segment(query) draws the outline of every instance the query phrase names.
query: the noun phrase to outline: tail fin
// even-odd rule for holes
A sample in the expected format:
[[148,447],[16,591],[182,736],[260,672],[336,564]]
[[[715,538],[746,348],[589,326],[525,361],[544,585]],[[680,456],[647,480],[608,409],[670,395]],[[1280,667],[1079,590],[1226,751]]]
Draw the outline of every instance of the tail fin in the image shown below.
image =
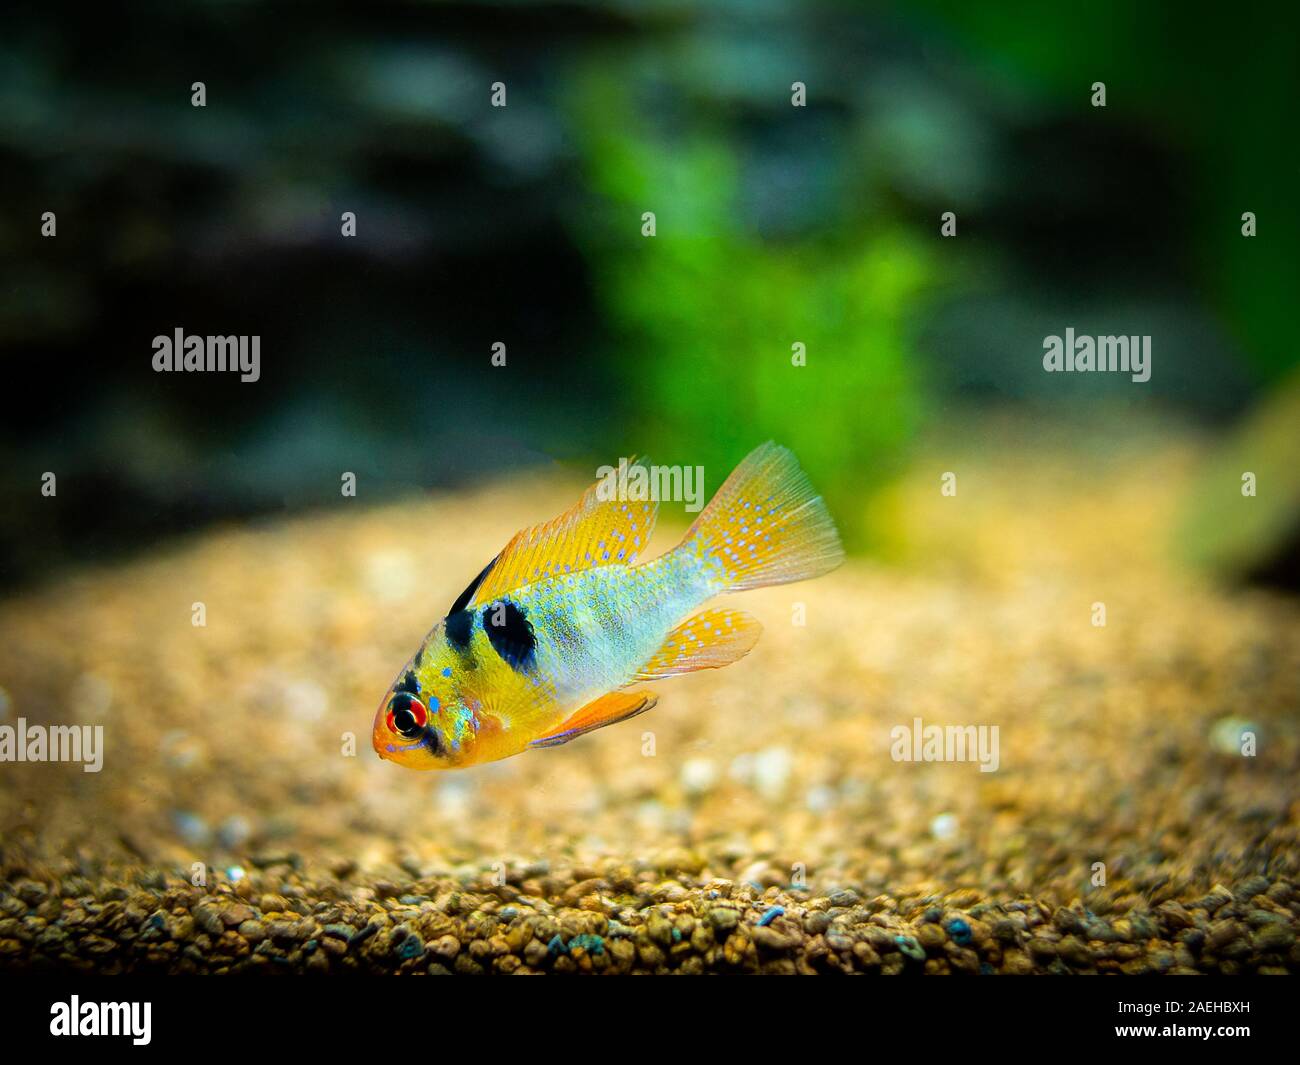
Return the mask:
[[790,451],[770,441],[756,448],[739,464],[699,516],[678,549],[698,556],[718,591],[736,591],[803,580],[827,573],[843,562],[843,550],[831,516]]

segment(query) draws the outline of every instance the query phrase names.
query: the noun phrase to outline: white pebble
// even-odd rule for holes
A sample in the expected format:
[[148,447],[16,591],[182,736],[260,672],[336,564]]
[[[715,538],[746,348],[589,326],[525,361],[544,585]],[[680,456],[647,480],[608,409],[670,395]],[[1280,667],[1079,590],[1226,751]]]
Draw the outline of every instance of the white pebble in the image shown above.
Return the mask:
[[807,808],[813,813],[825,813],[830,811],[835,805],[836,794],[833,788],[823,785],[819,785],[808,790],[805,801]]
[[729,774],[731,778],[739,783],[747,785],[752,783],[754,771],[755,755],[751,753],[743,753],[736,756],[732,761],[729,767]]
[[1258,728],[1251,722],[1241,718],[1226,716],[1216,721],[1212,728],[1210,738],[1211,744],[1215,750],[1222,754],[1241,756],[1243,752],[1243,735],[1248,732],[1254,733],[1258,739]]
[[779,800],[785,793],[792,770],[793,762],[790,752],[786,748],[772,747],[759,752],[754,761],[754,781],[756,789],[769,800]]
[[715,786],[718,774],[716,765],[711,759],[701,758],[690,758],[682,764],[680,772],[680,782],[683,789],[689,795],[698,796],[706,794]]
[[472,810],[472,785],[456,780],[446,780],[438,789],[438,801],[441,815],[447,818],[456,819],[466,817]]
[[959,825],[958,820],[954,814],[944,813],[935,817],[930,824],[930,832],[936,840],[950,840],[956,836]]
[[641,830],[652,831],[661,830],[666,822],[666,810],[662,804],[654,800],[643,801],[636,809],[635,814],[636,823]]
[[247,818],[237,814],[226,818],[218,828],[218,836],[222,844],[230,850],[238,849],[251,837],[252,827]]

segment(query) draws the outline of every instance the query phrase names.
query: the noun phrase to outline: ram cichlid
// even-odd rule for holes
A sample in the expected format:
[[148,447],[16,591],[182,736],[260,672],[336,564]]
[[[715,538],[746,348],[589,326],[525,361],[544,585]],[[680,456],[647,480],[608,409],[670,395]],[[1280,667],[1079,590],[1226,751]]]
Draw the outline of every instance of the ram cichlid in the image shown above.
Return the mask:
[[634,563],[654,529],[657,502],[608,498],[593,484],[574,508],[553,520],[521,531],[474,579],[404,667],[378,707],[371,736],[380,757],[414,769],[463,768],[570,741],[580,735],[650,710],[658,700],[649,691],[628,686],[734,662],[753,648],[762,628],[754,618],[731,608],[698,609],[717,595],[813,578],[836,568],[844,556],[832,518],[789,450],[767,442],[741,461],[677,546],[649,563]]

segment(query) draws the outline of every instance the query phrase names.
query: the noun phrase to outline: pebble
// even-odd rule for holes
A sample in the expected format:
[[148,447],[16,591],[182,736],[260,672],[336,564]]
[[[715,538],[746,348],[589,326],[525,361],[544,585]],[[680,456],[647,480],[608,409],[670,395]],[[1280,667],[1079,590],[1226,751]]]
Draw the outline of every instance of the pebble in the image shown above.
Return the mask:
[[1290,927],[1281,923],[1272,923],[1255,932],[1252,938],[1252,944],[1254,951],[1261,953],[1280,952],[1288,950],[1296,940],[1296,934]]
[[819,935],[825,932],[830,925],[830,918],[825,912],[815,912],[807,915],[804,919],[804,928],[807,933],[811,935]]
[[604,939],[600,935],[588,934],[582,934],[572,938],[568,944],[569,951],[579,950],[598,955],[603,955],[605,951]]
[[419,934],[412,933],[404,938],[398,946],[397,951],[400,958],[407,959],[418,958],[425,952],[425,946]]
[[956,837],[960,825],[955,815],[945,813],[937,816],[930,823],[930,833],[936,840],[947,841]]
[[718,771],[715,761],[705,758],[691,758],[683,762],[679,775],[679,780],[684,791],[691,796],[698,797],[707,794],[714,789],[718,779]]
[[234,927],[252,920],[255,912],[248,906],[243,904],[236,904],[223,909],[220,913],[221,920],[228,927]]
[[964,919],[957,918],[950,921],[947,926],[947,930],[953,941],[963,947],[972,941],[972,934],[970,926]]
[[899,935],[895,937],[895,942],[900,952],[912,960],[923,961],[927,954],[915,937],[906,935]]
[[770,801],[778,801],[785,795],[793,768],[793,759],[789,750],[783,747],[770,747],[759,752],[754,761],[753,772],[754,785],[760,794]]
[[248,819],[240,815],[232,815],[221,822],[217,830],[217,837],[221,845],[230,850],[236,850],[244,845],[252,835],[252,827]]
[[773,952],[786,951],[794,948],[799,943],[796,938],[782,934],[775,929],[767,926],[756,926],[752,931],[753,941],[762,948]]
[[172,822],[175,830],[184,841],[192,846],[199,847],[206,845],[211,837],[211,831],[206,821],[199,815],[191,811],[173,811]]
[[213,906],[203,905],[195,908],[193,912],[195,923],[204,931],[213,936],[219,936],[225,931],[225,925],[219,912]]

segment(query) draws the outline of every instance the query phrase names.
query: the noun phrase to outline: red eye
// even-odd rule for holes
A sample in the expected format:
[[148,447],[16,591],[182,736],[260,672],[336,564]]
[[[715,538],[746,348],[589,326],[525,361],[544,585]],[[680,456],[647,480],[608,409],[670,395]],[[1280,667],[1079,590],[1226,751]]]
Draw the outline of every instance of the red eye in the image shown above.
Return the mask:
[[423,704],[407,693],[398,693],[390,703],[387,718],[388,729],[407,738],[415,738],[421,733],[427,721],[427,712]]

